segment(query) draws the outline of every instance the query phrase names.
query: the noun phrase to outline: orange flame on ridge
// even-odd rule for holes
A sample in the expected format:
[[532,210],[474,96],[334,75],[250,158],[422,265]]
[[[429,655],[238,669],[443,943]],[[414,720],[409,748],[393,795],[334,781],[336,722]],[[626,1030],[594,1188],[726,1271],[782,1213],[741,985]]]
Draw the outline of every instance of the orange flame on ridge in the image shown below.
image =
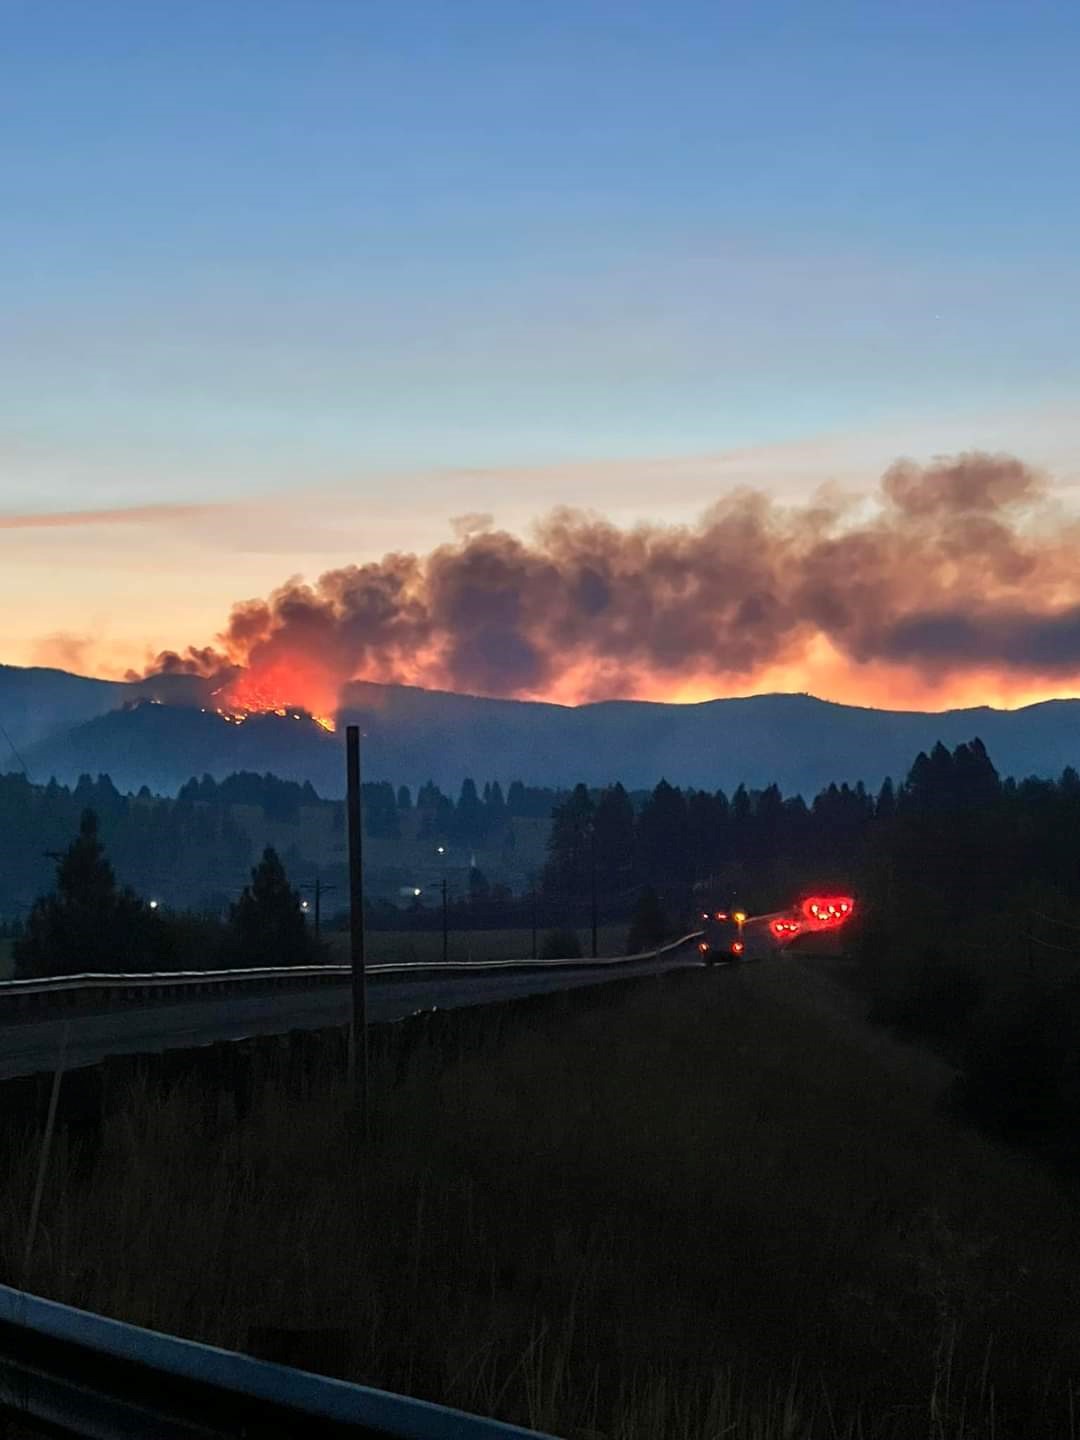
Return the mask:
[[273,714],[301,719],[306,715],[327,732],[333,732],[336,727],[334,713],[337,707],[337,685],[320,666],[300,659],[280,659],[269,665],[246,671],[214,693],[218,713],[233,723],[240,723],[251,714]]

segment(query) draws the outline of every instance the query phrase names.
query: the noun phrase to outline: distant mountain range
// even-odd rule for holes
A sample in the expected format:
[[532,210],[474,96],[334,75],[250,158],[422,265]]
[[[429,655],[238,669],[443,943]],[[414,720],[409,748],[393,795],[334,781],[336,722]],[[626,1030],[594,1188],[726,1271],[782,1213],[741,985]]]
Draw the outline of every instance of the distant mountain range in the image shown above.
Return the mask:
[[325,796],[341,795],[344,785],[343,724],[358,723],[364,733],[364,777],[417,785],[428,779],[455,791],[464,777],[554,785],[621,781],[630,788],[651,787],[663,776],[673,783],[711,788],[779,783],[784,792],[811,795],[834,779],[878,786],[886,774],[902,779],[917,752],[940,740],[950,747],[979,735],[1003,775],[1054,775],[1070,764],[1080,767],[1080,700],[1055,700],[1009,712],[984,707],[935,713],[882,711],[834,704],[803,695],[765,695],[687,705],[615,700],[576,707],[486,698],[358,682],[346,688],[338,735],[328,734],[307,716],[256,715],[237,726],[208,709],[207,686],[195,677],[169,676],[131,683],[84,678],[56,670],[0,667],[0,771],[25,767],[34,781],[74,782],[81,773],[109,773],[120,789],[172,792],[193,775],[254,771],[309,781]]

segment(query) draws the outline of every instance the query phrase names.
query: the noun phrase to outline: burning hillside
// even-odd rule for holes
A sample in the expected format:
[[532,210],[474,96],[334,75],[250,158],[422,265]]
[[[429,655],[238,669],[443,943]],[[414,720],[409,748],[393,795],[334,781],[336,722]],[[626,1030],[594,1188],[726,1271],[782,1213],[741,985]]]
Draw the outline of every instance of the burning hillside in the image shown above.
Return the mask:
[[328,732],[335,731],[335,721],[332,713],[319,714],[297,702],[301,694],[313,694],[302,670],[295,674],[283,664],[268,671],[242,672],[238,677],[211,693],[215,711],[230,723],[241,724],[253,714],[269,714],[301,720],[308,718]]

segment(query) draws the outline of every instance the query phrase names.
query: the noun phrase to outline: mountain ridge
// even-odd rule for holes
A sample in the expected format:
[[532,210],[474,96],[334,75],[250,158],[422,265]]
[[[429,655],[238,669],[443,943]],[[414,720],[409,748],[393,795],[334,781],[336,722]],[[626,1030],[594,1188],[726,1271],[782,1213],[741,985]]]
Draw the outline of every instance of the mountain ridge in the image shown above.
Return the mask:
[[[467,777],[542,784],[606,784],[618,779],[631,788],[649,788],[660,779],[712,789],[777,782],[786,793],[812,794],[833,780],[877,786],[886,775],[901,779],[916,754],[939,740],[950,746],[980,735],[1002,774],[1058,774],[1068,764],[1080,765],[1080,699],[1053,699],[1009,711],[982,706],[936,712],[884,710],[842,704],[797,692],[710,699],[686,704],[617,699],[576,706],[354,681],[343,692],[340,723],[358,723],[363,731],[365,776],[417,786],[428,779],[453,790]],[[329,735],[307,717],[258,715],[231,725],[209,707],[209,683],[192,676],[162,676],[135,682],[101,680],[57,670],[0,666],[0,721],[17,755],[0,768],[26,768],[34,780],[74,781],[82,773],[109,773],[121,789],[173,792],[191,776],[253,770],[311,782],[325,795],[341,794],[344,774],[341,735]]]

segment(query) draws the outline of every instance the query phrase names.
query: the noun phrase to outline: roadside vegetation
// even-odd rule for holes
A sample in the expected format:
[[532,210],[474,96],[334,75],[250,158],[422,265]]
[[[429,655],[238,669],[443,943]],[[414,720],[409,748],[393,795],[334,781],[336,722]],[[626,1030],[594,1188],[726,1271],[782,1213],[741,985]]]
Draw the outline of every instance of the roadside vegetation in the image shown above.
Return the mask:
[[268,847],[224,920],[182,912],[174,914],[120,886],[100,840],[96,812],[87,809],[83,815],[77,836],[57,858],[55,889],[35,901],[24,926],[11,945],[14,970],[18,978],[81,973],[86,971],[132,973],[185,969],[235,968],[316,963],[324,956],[305,919],[300,896],[291,886],[277,852]]
[[[301,1085],[270,1081],[241,1120],[226,1098],[181,1085],[163,1098],[134,1088],[89,1157],[62,1140],[54,1148],[28,1287],[48,1296],[161,1329],[245,1350],[270,1327],[311,1328],[333,1373],[515,1421],[573,1440],[980,1440],[1071,1436],[1080,1336],[1074,1277],[1080,1266],[1075,1209],[1046,1174],[941,1114],[937,1102],[950,1067],[852,1017],[858,1001],[793,957],[734,971],[691,972],[543,1003],[481,1052],[418,1050],[405,1074],[375,1068],[372,1140],[355,1143],[341,1078],[322,1071]],[[18,1284],[39,1143],[13,1154],[0,1205],[0,1274]]]

